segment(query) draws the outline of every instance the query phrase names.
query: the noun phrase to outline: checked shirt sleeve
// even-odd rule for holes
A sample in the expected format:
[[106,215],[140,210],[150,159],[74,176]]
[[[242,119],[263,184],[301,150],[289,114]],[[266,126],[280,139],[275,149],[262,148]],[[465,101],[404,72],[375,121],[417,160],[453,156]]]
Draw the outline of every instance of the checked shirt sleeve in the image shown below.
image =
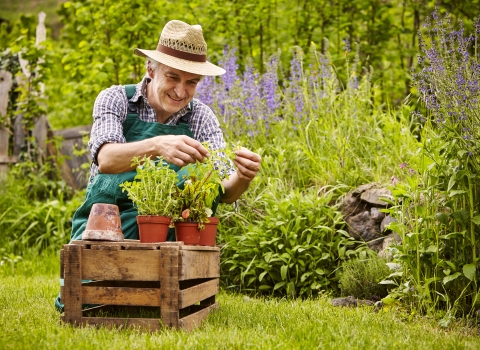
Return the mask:
[[125,143],[126,141],[123,135],[123,129],[122,124],[127,116],[128,103],[125,91],[123,86],[113,86],[99,93],[94,105],[93,114],[94,122],[92,128],[89,146],[94,164],[98,165],[97,157],[100,147],[106,143]]

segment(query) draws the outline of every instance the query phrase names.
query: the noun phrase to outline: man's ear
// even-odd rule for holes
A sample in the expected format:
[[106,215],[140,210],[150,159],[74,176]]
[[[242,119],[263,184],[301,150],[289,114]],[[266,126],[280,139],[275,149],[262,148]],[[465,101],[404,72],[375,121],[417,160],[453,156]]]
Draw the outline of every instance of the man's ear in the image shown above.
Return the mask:
[[150,64],[150,63],[149,61],[147,69],[148,75],[149,77],[153,79],[154,77],[154,73],[155,73]]

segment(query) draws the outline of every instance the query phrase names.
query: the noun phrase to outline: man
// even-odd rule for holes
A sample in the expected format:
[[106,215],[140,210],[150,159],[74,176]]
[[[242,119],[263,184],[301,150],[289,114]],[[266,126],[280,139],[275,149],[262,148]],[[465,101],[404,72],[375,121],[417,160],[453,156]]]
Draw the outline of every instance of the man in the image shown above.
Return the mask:
[[[118,186],[125,181],[132,181],[135,174],[131,165],[134,157],[148,156],[153,157],[161,156],[174,167],[178,169],[191,163],[202,162],[209,152],[201,143],[207,140],[213,149],[223,148],[225,144],[218,121],[211,109],[198,100],[193,98],[198,84],[204,76],[214,76],[224,74],[225,70],[211,63],[206,60],[207,47],[200,25],[192,26],[177,20],[167,22],[162,32],[156,50],[135,49],[134,54],[147,58],[147,73],[140,83],[135,86],[133,96],[128,98],[125,86],[113,86],[101,92],[96,100],[93,113],[94,121],[89,144],[93,159],[90,178],[85,201],[75,214],[73,221],[72,240],[80,239],[86,225],[91,207],[95,203],[111,203],[119,206],[123,232],[126,238],[138,239],[135,208]],[[229,178],[223,182],[224,190],[219,201],[226,203],[232,203],[244,193],[260,168],[261,160],[260,156],[246,149],[237,150],[234,162],[236,172],[233,168]]]

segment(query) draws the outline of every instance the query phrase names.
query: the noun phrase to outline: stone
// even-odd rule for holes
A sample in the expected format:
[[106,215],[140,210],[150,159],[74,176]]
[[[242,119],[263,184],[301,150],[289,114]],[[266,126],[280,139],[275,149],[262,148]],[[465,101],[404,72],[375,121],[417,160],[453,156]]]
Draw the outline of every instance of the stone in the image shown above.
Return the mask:
[[349,227],[349,232],[354,238],[358,239],[362,239],[367,242],[378,238],[382,237],[379,233],[379,225],[371,217],[369,211],[365,211],[352,217],[346,218],[346,221]]
[[390,215],[386,215],[382,221],[381,220],[380,227],[380,231],[381,233],[385,233],[386,229],[386,226],[393,222],[396,222],[396,219],[390,216]]
[[[370,215],[373,220],[377,223],[381,223],[382,221],[385,217],[385,213],[382,212],[380,208],[374,207],[373,206],[370,210]],[[382,230],[381,230],[382,232],[384,231]]]
[[383,240],[382,244],[378,250],[378,255],[388,260],[389,262],[393,258],[392,254],[388,248],[392,246],[393,245],[397,245],[402,243],[401,238],[396,232],[392,232],[392,233],[385,237]]
[[384,198],[393,199],[391,192],[387,189],[379,188],[370,188],[362,193],[360,197],[361,199],[362,200],[373,205],[382,206],[387,207],[388,203],[381,199]]

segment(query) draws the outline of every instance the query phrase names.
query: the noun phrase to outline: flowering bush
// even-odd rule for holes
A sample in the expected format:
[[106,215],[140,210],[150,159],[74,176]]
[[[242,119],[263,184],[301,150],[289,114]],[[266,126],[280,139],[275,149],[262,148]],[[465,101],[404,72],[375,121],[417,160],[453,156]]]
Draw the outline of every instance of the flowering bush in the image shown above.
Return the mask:
[[480,27],[477,19],[474,34],[465,36],[462,24],[459,30],[454,29],[447,14],[444,21],[435,11],[425,25],[426,35],[421,35],[420,45],[419,70],[413,74],[414,82],[431,118],[426,118],[418,171],[409,172],[405,182],[393,181],[392,192],[396,201],[390,212],[398,220],[389,227],[402,236],[402,244],[394,249],[395,264],[392,273],[386,283],[398,284],[387,301],[401,300],[422,311],[444,310],[443,325],[448,325],[456,315],[471,315],[478,307],[480,300],[478,289],[479,273],[477,267],[479,263],[478,251],[480,238],[479,187],[478,175],[480,167],[479,143],[480,139],[479,90],[480,67],[476,51],[477,35],[480,31]]

